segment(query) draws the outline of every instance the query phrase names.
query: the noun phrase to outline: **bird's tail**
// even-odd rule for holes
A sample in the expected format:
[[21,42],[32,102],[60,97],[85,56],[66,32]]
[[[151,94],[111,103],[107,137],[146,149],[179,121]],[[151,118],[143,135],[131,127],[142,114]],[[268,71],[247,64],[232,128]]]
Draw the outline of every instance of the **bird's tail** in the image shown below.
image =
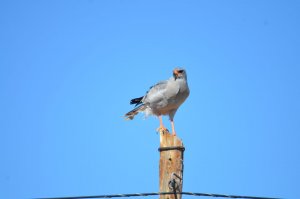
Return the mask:
[[146,109],[146,105],[143,104],[135,108],[129,112],[124,115],[126,116],[124,116],[126,120],[132,120],[134,117],[136,115],[140,112],[144,111]]

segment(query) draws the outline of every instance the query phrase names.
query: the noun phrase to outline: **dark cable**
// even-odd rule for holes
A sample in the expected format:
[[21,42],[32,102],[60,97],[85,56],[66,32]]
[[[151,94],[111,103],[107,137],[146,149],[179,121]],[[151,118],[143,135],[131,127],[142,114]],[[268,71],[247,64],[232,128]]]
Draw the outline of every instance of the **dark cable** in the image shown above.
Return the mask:
[[[167,195],[174,194],[174,192],[161,192],[157,193],[146,193],[126,194],[121,194],[103,195],[87,196],[83,196],[63,197],[55,197],[39,198],[35,198],[38,199],[80,199],[99,198],[109,198],[128,197],[133,197],[148,196],[163,195]],[[279,198],[264,197],[248,196],[231,195],[219,194],[199,193],[186,192],[182,192],[180,193],[176,193],[179,194],[183,195],[200,196],[213,197],[230,198],[249,199],[281,199]]]
[[176,150],[185,151],[185,147],[181,146],[172,146],[168,147],[162,147],[158,148],[158,150],[159,152],[171,150]]

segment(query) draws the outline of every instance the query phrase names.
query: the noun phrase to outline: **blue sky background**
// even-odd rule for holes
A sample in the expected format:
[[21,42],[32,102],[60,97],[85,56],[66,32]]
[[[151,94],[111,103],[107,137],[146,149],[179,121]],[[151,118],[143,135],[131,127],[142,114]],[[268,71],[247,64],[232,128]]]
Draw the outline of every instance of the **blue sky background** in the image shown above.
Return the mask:
[[[29,1],[0,1],[0,141],[0,198],[6,199],[146,192],[158,192],[159,135],[155,131],[159,124],[155,116],[144,120],[142,115],[131,121],[124,121],[122,115],[133,108],[128,104],[131,98],[142,96],[150,86],[171,76],[173,67],[182,66],[186,67],[191,95],[178,111],[175,120],[177,132],[185,145],[184,191],[292,198],[300,198],[300,103],[300,1],[208,1],[193,0],[139,1],[135,0],[87,1]],[[168,119],[164,118],[165,124],[170,128]]]

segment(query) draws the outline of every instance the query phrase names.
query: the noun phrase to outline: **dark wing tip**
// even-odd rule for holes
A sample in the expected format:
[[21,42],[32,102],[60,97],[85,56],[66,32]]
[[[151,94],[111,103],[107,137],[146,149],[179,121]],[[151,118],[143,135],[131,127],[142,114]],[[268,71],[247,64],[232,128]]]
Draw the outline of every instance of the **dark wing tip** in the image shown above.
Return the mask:
[[136,104],[134,105],[136,106],[142,103],[142,101],[143,97],[138,97],[140,98],[135,98],[130,101],[131,106],[132,104]]

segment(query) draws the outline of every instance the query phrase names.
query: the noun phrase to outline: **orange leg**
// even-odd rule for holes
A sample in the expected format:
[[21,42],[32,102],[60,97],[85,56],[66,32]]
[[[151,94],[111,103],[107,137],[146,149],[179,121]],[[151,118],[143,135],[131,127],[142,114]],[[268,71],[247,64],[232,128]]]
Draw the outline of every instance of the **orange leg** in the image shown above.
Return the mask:
[[176,136],[175,127],[174,126],[174,122],[175,121],[171,120],[172,134],[174,136]]
[[168,129],[163,125],[162,116],[158,116],[160,124],[159,128],[156,130],[160,132],[162,131],[163,132],[168,132]]

